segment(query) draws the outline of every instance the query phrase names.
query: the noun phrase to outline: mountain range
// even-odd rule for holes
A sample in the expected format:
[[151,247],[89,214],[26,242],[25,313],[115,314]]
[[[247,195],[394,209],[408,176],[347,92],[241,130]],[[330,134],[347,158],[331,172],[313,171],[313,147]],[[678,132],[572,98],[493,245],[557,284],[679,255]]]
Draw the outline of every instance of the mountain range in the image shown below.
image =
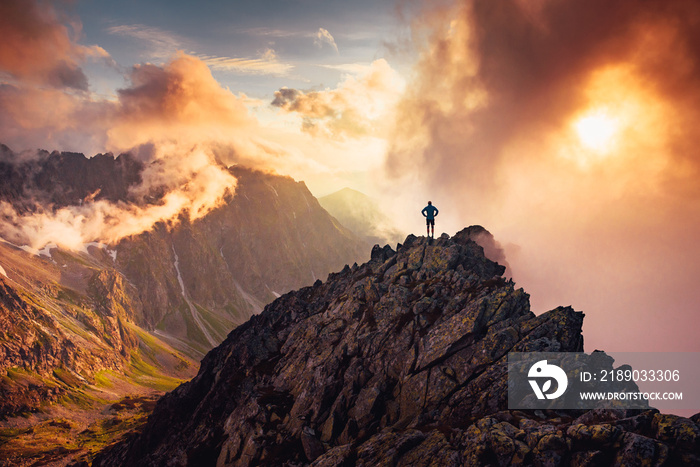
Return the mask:
[[[228,194],[220,205],[194,222],[182,214],[175,222],[154,224],[154,228],[111,244],[89,242],[72,251],[52,243],[33,248],[8,234],[0,240],[0,374],[0,418],[17,421],[16,415],[30,416],[32,423],[44,423],[58,406],[92,408],[128,395],[161,393],[194,376],[202,356],[273,299],[293,289],[310,284],[349,263],[362,260],[367,251],[361,241],[324,210],[302,182],[241,167],[228,168],[237,181],[235,194]],[[140,183],[146,164],[127,154],[102,154],[89,158],[77,153],[43,152],[26,159],[2,145],[0,152],[0,204],[25,216],[103,200],[116,204],[138,203],[131,190]],[[2,219],[6,227],[13,221],[6,216]]]

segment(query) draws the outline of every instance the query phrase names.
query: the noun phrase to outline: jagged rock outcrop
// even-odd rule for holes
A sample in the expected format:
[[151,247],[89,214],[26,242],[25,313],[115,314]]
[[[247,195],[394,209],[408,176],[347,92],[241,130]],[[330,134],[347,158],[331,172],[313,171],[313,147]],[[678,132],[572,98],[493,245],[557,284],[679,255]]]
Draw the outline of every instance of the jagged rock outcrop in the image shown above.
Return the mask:
[[33,210],[43,207],[77,205],[89,197],[98,200],[123,201],[129,199],[129,189],[141,181],[142,163],[128,154],[122,154],[115,158],[112,154],[99,154],[87,160],[81,153],[40,151],[28,158],[22,158],[5,145],[0,144],[0,198],[9,201],[18,211]]
[[570,463],[578,465],[638,465],[696,461],[700,435],[696,421],[649,411],[602,410],[559,413],[507,411],[506,355],[510,351],[583,351],[582,314],[564,306],[537,316],[530,311],[528,295],[501,276],[505,268],[487,259],[472,238],[484,232],[478,226],[432,241],[411,236],[397,249],[374,247],[370,262],[331,274],[327,281],[284,295],[230,334],[224,343],[206,355],[197,377],[162,398],[142,433],[107,450],[96,459],[95,466],[138,465],[406,465],[564,465]]

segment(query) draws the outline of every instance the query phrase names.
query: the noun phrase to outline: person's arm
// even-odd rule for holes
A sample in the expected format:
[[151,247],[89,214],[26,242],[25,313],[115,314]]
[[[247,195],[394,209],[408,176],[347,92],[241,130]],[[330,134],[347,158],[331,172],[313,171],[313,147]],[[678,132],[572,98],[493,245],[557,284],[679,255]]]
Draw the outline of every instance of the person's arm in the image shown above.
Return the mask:
[[434,216],[437,216],[439,212],[439,211],[435,206],[434,208]]
[[427,216],[426,212],[427,208],[423,208],[423,210],[421,212],[424,217],[428,217]]

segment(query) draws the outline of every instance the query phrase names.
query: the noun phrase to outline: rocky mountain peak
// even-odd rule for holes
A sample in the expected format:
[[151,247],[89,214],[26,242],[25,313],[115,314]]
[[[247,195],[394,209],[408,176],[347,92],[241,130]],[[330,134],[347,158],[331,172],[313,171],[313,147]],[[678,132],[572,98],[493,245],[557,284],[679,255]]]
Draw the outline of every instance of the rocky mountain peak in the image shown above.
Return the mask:
[[472,236],[483,235],[483,228],[474,227],[433,240],[411,235],[395,249],[375,246],[370,261],[329,275],[328,280],[284,295],[230,334],[224,343],[204,357],[198,377],[162,398],[141,436],[118,446],[97,460],[95,465],[158,464],[167,460],[183,466],[196,459],[203,464],[250,465],[258,463],[277,465],[286,462],[332,462],[368,455],[370,449],[397,449],[390,433],[417,447],[430,436],[449,447],[444,430],[465,430],[476,420],[506,408],[505,356],[509,350],[582,351],[581,327],[584,314],[563,307],[536,317],[529,309],[528,295],[502,276],[505,268],[487,258]]
[[142,433],[103,452],[93,465],[304,465],[325,466],[350,465],[632,465],[697,462],[700,432],[695,420],[660,414],[656,410],[532,411],[507,411],[507,354],[511,351],[583,351],[581,330],[584,314],[564,306],[536,316],[530,311],[528,295],[502,276],[504,267],[488,259],[475,239],[491,235],[478,225],[434,240],[411,235],[396,248],[374,246],[370,261],[329,275],[328,280],[284,295],[228,335],[228,339],[204,358],[198,376],[162,398]]
[[140,183],[143,164],[129,154],[121,154],[115,158],[112,154],[99,154],[89,159],[79,153],[52,151],[54,152],[40,151],[31,157],[23,158],[15,154],[7,146],[1,145],[0,151],[0,198],[13,204],[16,209],[32,211],[52,206],[57,207],[79,204],[87,197],[112,201],[127,201],[130,186]]

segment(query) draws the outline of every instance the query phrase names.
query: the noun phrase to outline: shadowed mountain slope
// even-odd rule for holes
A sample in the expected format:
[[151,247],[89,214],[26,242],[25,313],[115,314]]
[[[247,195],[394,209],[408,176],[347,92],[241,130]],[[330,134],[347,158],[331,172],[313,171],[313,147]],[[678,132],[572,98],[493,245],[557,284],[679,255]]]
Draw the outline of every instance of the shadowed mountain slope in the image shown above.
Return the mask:
[[[505,268],[487,259],[472,237],[485,235],[481,227],[473,227],[431,242],[410,235],[397,249],[374,247],[370,262],[331,274],[327,281],[284,295],[230,334],[226,341],[207,355],[196,378],[161,398],[142,433],[107,450],[97,458],[94,465],[315,465],[508,465],[512,463],[543,465],[627,463],[696,460],[700,432],[694,421],[647,411],[580,411],[569,415],[507,411],[506,355],[510,351],[583,351],[582,313],[563,307],[535,316],[529,309],[528,295],[501,276]],[[676,442],[680,429],[689,429],[688,441]]]
[[292,289],[307,285],[350,262],[354,262],[365,257],[359,240],[324,210],[302,182],[297,182],[288,177],[275,176],[238,167],[230,169],[239,182],[235,194],[203,218],[191,223],[185,217],[171,230],[160,224],[152,231],[121,242],[116,246],[117,255],[116,266],[134,283],[139,285],[139,297],[148,311],[142,324],[149,329],[156,329],[177,348],[181,341],[203,353],[223,340],[231,329],[262,309],[269,302]]

